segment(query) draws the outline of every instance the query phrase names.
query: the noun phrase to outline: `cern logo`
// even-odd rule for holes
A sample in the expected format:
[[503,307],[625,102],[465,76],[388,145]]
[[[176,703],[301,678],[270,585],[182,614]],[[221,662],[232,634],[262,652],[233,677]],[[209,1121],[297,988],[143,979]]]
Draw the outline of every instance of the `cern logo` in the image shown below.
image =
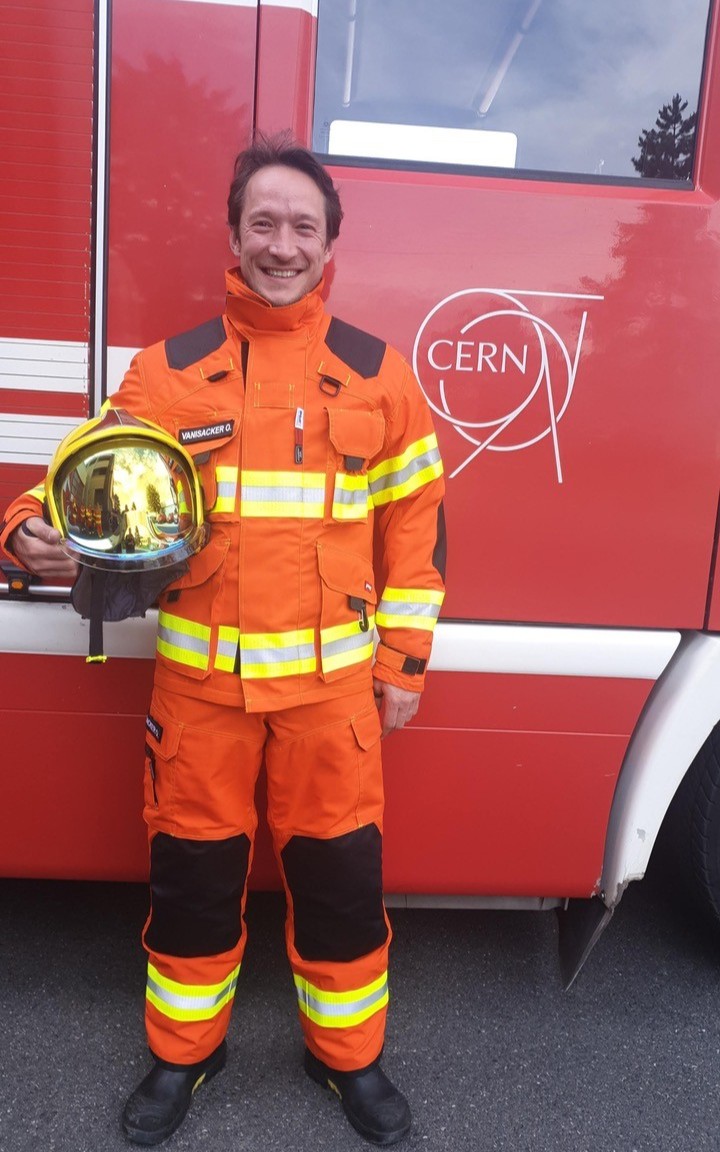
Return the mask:
[[474,288],[456,292],[438,303],[425,318],[418,331],[413,350],[413,368],[433,413],[452,426],[456,433],[471,448],[449,474],[453,479],[484,452],[519,452],[546,441],[551,444],[558,484],[563,482],[559,427],[573,396],[591,301],[601,301],[603,296],[505,289]]

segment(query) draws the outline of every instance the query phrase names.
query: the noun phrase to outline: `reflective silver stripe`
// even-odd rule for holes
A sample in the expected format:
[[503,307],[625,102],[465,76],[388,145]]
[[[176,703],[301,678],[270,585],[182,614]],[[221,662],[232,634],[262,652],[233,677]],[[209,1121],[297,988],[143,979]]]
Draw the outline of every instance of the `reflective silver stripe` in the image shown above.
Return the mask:
[[240,647],[241,675],[243,679],[268,678],[302,674],[316,671],[315,634],[313,629],[302,629],[294,632],[271,634],[245,634],[240,636]]
[[367,487],[363,487],[349,490],[337,485],[334,490],[334,503],[345,505],[357,505],[364,506],[367,502],[367,498],[368,492]]
[[209,642],[198,637],[192,636],[169,627],[159,617],[158,632],[158,638],[173,647],[196,653],[201,656],[209,658]]
[[271,665],[278,663],[283,663],[289,660],[302,660],[314,658],[315,650],[314,643],[289,645],[282,648],[252,648],[247,646],[244,636],[241,640],[241,662],[246,661],[250,663]]
[[322,661],[332,657],[355,649],[364,647],[372,643],[372,637],[369,632],[358,631],[356,634],[326,642],[321,642]]
[[211,1009],[234,994],[238,980],[238,973],[236,972],[228,983],[217,992],[206,996],[202,996],[189,994],[181,995],[174,993],[156,981],[148,973],[147,984],[147,989],[165,1004],[174,1009],[199,1011]]
[[271,485],[257,486],[243,482],[241,492],[243,502],[274,503],[324,503],[325,495],[324,487],[308,487],[279,485]]
[[397,471],[380,476],[375,479],[371,479],[369,487],[372,496],[391,488],[400,487],[418,473],[440,461],[440,454],[438,446],[427,450]]
[[367,474],[349,474],[336,472],[331,516],[336,520],[345,521],[358,521],[367,519],[369,505],[369,491]]
[[235,660],[236,655],[238,648],[238,640],[236,636],[235,640],[218,639],[216,659],[221,657],[231,661]]
[[237,490],[237,481],[222,481],[217,484],[217,494],[219,498],[232,500],[234,502],[235,497]]
[[389,599],[381,599],[377,612],[378,616],[381,614],[397,616],[423,616],[435,619],[439,616],[440,605],[436,604],[417,602],[411,602]]
[[297,986],[298,999],[301,1005],[319,1015],[338,1018],[351,1016],[368,1008],[379,1002],[386,996],[388,989],[387,978],[382,985],[370,994],[353,1001],[331,1002],[314,997],[302,986]]

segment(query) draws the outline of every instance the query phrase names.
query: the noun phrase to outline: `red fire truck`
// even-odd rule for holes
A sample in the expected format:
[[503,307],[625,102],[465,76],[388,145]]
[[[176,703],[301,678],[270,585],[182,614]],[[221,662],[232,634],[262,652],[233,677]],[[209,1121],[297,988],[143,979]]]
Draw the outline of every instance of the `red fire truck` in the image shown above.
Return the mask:
[[[253,134],[289,128],[330,166],[347,213],[327,284],[331,312],[394,343],[409,358],[435,415],[447,476],[448,594],[437,631],[429,685],[416,723],[386,744],[386,888],[396,902],[561,908],[566,974],[570,975],[631,881],[643,877],[662,822],[681,791],[696,882],[712,907],[720,907],[720,578],[716,563],[720,477],[720,39],[720,5],[708,0],[577,3],[569,0],[10,0],[1,0],[1,107],[0,514],[15,495],[40,483],[58,440],[115,390],[135,349],[198,324],[222,310],[223,268],[231,262],[223,211],[234,157]],[[43,585],[6,565],[0,604],[3,768],[0,871],[4,876],[142,879],[148,867],[141,811],[143,727],[155,644],[153,616],[106,627],[107,665],[86,665],[87,626],[69,606],[67,589]],[[257,855],[256,884],[274,883],[267,841]]]

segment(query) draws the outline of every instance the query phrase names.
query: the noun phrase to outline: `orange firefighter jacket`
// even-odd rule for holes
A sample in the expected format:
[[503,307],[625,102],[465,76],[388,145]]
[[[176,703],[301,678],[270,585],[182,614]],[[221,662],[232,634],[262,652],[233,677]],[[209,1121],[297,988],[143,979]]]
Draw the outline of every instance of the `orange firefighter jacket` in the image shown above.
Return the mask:
[[[164,591],[159,600],[156,682],[173,691],[255,711],[270,711],[349,692],[369,684],[369,675],[419,692],[443,595],[444,538],[442,465],[428,407],[407,362],[391,346],[325,313],[321,297],[322,284],[293,305],[275,308],[249,290],[235,270],[227,272],[227,304],[224,316],[138,353],[110,404],[161,425],[191,453],[200,476],[211,534],[208,545],[190,560],[188,572]],[[0,544],[26,515],[39,513],[39,489],[10,505]],[[380,639],[373,653],[374,628]]]

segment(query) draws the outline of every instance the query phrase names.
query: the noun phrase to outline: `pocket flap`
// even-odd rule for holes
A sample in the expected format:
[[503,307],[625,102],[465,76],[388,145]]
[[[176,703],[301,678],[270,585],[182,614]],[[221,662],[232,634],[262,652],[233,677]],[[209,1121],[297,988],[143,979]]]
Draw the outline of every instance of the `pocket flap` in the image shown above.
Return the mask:
[[378,710],[374,706],[371,710],[353,718],[351,724],[359,746],[364,750],[369,750],[380,739],[382,730]]
[[357,411],[342,409],[328,408],[330,440],[340,455],[354,457],[359,457],[370,460],[381,450],[385,436],[385,421],[381,411]]
[[228,537],[213,530],[208,543],[200,552],[190,557],[188,561],[189,569],[181,578],[167,587],[164,592],[200,586],[212,576],[222,565],[227,555],[230,541]]
[[359,598],[370,604],[377,604],[377,594],[375,589],[373,567],[367,559],[354,553],[346,552],[325,544],[318,543],[318,564],[321,578],[326,585],[335,591]]
[[147,749],[162,760],[170,760],[176,756],[179,745],[181,733],[181,725],[175,721],[160,715],[149,713],[146,719],[145,738]]

